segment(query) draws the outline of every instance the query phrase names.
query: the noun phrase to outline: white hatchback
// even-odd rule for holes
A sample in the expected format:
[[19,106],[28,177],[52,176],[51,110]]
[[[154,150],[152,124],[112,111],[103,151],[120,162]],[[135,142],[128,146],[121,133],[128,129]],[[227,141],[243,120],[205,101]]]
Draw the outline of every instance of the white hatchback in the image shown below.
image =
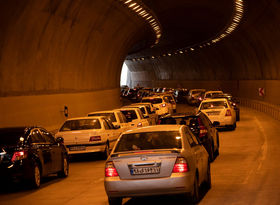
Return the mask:
[[127,107],[123,107],[119,109],[116,109],[120,111],[123,113],[131,127],[143,127],[148,126],[150,125],[148,120],[144,117],[140,109],[139,108]]
[[233,129],[237,128],[236,127],[236,113],[234,109],[230,104],[227,99],[211,99],[207,100],[203,100],[200,105],[198,109],[200,111],[207,115],[209,119],[210,119],[212,123],[217,122],[219,123],[218,127],[230,127]]
[[154,96],[146,97],[142,98],[142,101],[140,102],[148,102],[153,104],[153,108],[154,106],[156,109],[156,114],[160,116],[168,114],[173,114],[173,108],[171,103],[168,99],[168,97],[161,95],[156,95]]

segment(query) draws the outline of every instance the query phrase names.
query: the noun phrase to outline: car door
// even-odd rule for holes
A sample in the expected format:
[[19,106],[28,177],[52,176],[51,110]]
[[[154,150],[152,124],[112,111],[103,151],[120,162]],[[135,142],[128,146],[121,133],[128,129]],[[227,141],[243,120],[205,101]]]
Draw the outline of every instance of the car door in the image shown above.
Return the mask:
[[61,170],[62,164],[62,149],[58,143],[56,143],[55,139],[50,133],[45,130],[41,128],[40,131],[47,144],[49,144],[50,148],[51,156],[51,163],[50,172],[54,173],[60,170]]
[[51,162],[51,150],[49,145],[42,136],[39,130],[39,129],[36,128],[31,131],[30,140],[32,148],[34,151],[39,157],[41,162],[42,168],[42,174],[45,175],[49,174],[51,170],[52,163]]
[[[205,166],[206,162],[206,152],[205,148],[201,145],[199,143],[196,138],[188,128],[184,128],[185,134],[186,132],[187,139],[191,147],[192,151],[195,156],[196,166],[197,167],[199,172],[199,176],[204,176],[204,174],[206,171],[207,167]],[[200,178],[200,180],[199,178],[200,183],[204,180]]]
[[114,145],[120,134],[118,130],[117,132],[115,128],[114,130],[114,127],[110,121],[106,119],[103,119],[104,129],[105,127],[105,132],[107,136],[107,138],[109,141],[109,148],[111,149]]
[[205,114],[201,113],[200,116],[203,121],[203,123],[207,125],[208,128],[209,126],[208,131],[210,134],[213,140],[215,149],[217,149],[218,145],[217,132],[216,128],[214,127],[212,123]]

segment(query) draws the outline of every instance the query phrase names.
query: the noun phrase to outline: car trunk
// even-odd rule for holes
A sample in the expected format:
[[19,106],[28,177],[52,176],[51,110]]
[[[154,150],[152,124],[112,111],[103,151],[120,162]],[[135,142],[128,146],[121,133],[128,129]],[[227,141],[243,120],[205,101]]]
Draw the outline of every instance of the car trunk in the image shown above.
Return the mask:
[[113,162],[121,179],[135,179],[154,178],[169,177],[172,173],[173,168],[177,158],[178,154],[171,150],[169,151],[142,151],[131,153],[118,154],[118,158],[113,158]]
[[98,143],[101,141],[96,141],[90,142],[90,137],[95,136],[101,136],[99,132],[98,131],[80,130],[80,131],[62,132],[60,133],[64,139],[64,141],[65,145],[80,144],[87,144],[94,143]]

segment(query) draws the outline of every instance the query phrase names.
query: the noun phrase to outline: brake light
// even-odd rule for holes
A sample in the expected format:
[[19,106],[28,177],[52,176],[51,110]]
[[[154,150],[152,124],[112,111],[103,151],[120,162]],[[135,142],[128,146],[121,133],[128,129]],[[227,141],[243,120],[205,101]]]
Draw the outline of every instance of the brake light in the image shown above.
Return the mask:
[[90,142],[95,141],[101,141],[101,136],[91,136],[89,140]]
[[226,112],[225,116],[232,116],[231,111],[228,109]]
[[165,103],[160,106],[162,107],[166,107],[166,104]]
[[117,171],[113,163],[114,162],[107,162],[105,166],[105,177],[112,177],[119,176]]
[[137,125],[137,127],[142,127],[142,123],[140,121]]
[[160,125],[161,124],[161,120],[158,120],[157,124]]
[[172,172],[175,173],[182,173],[187,172],[189,171],[187,162],[186,161],[183,157],[178,157],[176,160],[176,161],[174,165],[173,170]]
[[13,162],[27,158],[27,151],[16,151],[16,153],[15,151],[11,160]]

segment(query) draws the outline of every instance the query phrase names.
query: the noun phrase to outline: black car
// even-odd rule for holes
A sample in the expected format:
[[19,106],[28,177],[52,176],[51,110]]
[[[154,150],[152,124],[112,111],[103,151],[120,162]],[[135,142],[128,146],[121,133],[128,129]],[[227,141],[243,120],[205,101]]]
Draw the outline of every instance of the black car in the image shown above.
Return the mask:
[[56,140],[46,129],[39,127],[15,127],[11,128],[0,128],[0,179],[4,180],[11,179],[9,180],[17,179],[26,181],[34,188],[40,187],[41,181],[41,177],[56,173],[60,177],[67,177],[69,172],[69,162],[66,148],[63,144],[63,138],[59,138]]
[[236,113],[236,121],[240,121],[240,109],[238,105],[239,104],[239,100],[236,98],[232,97],[232,95],[227,93],[222,93],[224,94],[216,94],[212,96],[213,100],[215,98],[226,98],[230,104],[234,109]]
[[207,151],[208,152],[210,161],[214,161],[215,157],[219,155],[219,135],[217,129],[214,127],[217,125],[212,124],[212,123],[204,113],[201,112],[195,115],[190,113],[185,113],[166,116],[160,118],[158,124],[183,124],[187,125],[196,137],[203,145]]

